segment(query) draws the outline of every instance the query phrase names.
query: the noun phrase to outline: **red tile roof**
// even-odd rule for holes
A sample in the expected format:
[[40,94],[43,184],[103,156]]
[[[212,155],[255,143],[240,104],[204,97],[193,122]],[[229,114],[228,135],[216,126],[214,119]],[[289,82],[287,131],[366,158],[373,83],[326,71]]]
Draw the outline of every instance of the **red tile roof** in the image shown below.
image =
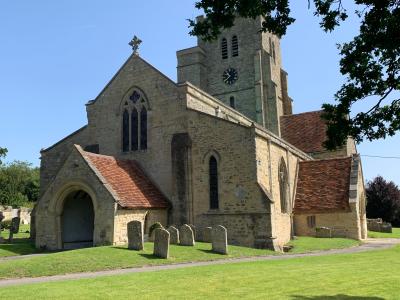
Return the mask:
[[288,142],[299,149],[307,153],[312,153],[325,151],[327,150],[323,147],[323,143],[326,139],[326,123],[321,118],[322,111],[315,111],[313,112],[309,112],[297,114],[281,116],[280,120],[281,132],[281,137]]
[[166,208],[170,206],[166,198],[145,174],[136,161],[130,160],[123,160],[110,156],[95,154],[80,150],[81,154],[91,167],[95,169],[111,187],[111,188],[118,198],[117,200],[119,205],[126,208]]
[[294,210],[295,213],[318,213],[341,212],[350,210],[349,202],[350,175],[352,158],[349,157],[345,158],[308,161],[299,162],[299,169]]

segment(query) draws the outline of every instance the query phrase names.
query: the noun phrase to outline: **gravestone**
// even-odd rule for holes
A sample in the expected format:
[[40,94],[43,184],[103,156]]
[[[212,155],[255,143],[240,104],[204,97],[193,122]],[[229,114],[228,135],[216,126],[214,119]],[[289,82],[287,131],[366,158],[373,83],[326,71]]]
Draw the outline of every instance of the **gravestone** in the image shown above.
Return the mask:
[[173,226],[171,226],[167,229],[170,234],[170,244],[178,244],[180,243],[179,232],[177,228]]
[[192,230],[190,226],[186,224],[185,224],[181,226],[180,231],[180,245],[187,246],[194,246],[195,244],[194,235]]
[[319,227],[317,228],[316,229],[316,237],[319,238],[332,238],[332,229],[327,227]]
[[227,232],[226,228],[220,225],[219,225],[212,228],[212,251],[217,253],[224,254],[228,254],[227,233]]
[[20,221],[20,217],[13,217],[11,222],[9,234],[9,242],[12,243],[13,239],[13,235],[18,233],[19,231]]
[[211,243],[212,239],[211,240],[212,234],[212,227],[205,227],[204,229],[203,227],[202,236],[202,241],[204,242]]
[[188,224],[191,229],[192,229],[194,240],[196,241],[198,237],[197,235],[196,228],[193,224]]
[[137,250],[139,251],[144,249],[144,237],[143,226],[141,221],[134,220],[134,221],[129,222],[127,225],[128,245],[128,249]]
[[157,228],[155,231],[154,247],[153,254],[154,255],[161,258],[167,258],[170,256],[169,255],[170,233],[166,230],[165,229]]
[[[1,223],[2,221],[5,217],[2,211],[0,211],[0,235],[1,233],[2,229],[2,225]],[[0,243],[4,242],[3,241],[3,238],[0,236]]]

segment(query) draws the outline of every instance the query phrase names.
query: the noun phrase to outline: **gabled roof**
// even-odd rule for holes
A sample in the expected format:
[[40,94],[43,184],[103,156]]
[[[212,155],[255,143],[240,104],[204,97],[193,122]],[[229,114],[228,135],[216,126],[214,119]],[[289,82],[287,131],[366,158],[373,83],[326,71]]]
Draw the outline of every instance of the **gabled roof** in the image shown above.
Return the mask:
[[309,112],[297,114],[281,116],[280,121],[281,133],[281,137],[288,142],[299,149],[307,153],[313,153],[326,151],[323,144],[327,138],[326,135],[326,123],[321,117],[322,111],[312,111],[314,112]]
[[115,157],[91,153],[82,150],[80,146],[76,146],[83,157],[88,164],[102,181],[110,187],[119,205],[125,208],[168,208],[169,204],[166,198],[145,174],[137,162],[132,160],[126,160],[116,159]]
[[295,213],[318,213],[345,212],[350,210],[349,201],[350,177],[352,157],[322,160],[305,161],[299,162],[299,169],[296,192],[294,211]]

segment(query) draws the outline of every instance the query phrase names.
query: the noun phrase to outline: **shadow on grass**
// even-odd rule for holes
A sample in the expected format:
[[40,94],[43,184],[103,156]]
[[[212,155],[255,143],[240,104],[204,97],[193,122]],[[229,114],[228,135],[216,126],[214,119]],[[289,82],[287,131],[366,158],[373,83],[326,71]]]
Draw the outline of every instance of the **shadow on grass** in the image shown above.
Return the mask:
[[290,299],[297,300],[345,300],[384,300],[384,298],[378,297],[351,296],[342,294],[337,294],[339,295],[328,296],[324,295],[318,296],[303,296],[295,295]]
[[163,258],[161,258],[154,255],[153,254],[139,253],[139,255],[147,259],[152,260],[166,260]]
[[16,255],[23,255],[32,254],[40,252],[40,250],[36,249],[33,243],[27,238],[23,238],[19,239],[14,239],[12,243],[9,243],[6,239],[3,244],[0,244],[0,250],[2,250],[10,252]]

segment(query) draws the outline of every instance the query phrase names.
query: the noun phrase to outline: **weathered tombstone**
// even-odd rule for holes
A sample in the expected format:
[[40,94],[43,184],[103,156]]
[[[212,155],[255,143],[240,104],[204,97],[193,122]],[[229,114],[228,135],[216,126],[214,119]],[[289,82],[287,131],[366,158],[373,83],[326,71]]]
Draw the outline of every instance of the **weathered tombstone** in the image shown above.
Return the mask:
[[212,235],[212,227],[205,227],[204,229],[203,227],[202,236],[202,241],[205,242],[209,243],[213,240],[211,239]]
[[219,225],[212,228],[212,251],[217,253],[224,254],[228,254],[227,233],[227,232],[226,228],[220,225]]
[[144,246],[144,237],[143,226],[141,221],[134,220],[134,221],[129,222],[127,225],[128,245],[128,249],[137,250],[143,250]]
[[170,244],[178,244],[180,243],[179,232],[177,228],[173,226],[171,226],[167,229],[170,234]]
[[190,226],[186,224],[185,224],[181,226],[180,231],[180,245],[187,246],[194,246],[195,244],[194,235],[192,230]]
[[17,234],[19,231],[20,221],[20,217],[13,217],[11,222],[9,236],[9,242],[11,243],[13,240],[13,234]]
[[192,230],[193,231],[193,235],[195,242],[197,240],[198,236],[197,237],[196,227],[192,224],[188,224]]
[[158,228],[154,230],[156,231],[155,232],[154,246],[153,255],[163,258],[167,258],[170,256],[169,255],[170,233],[166,230],[164,229]]
[[3,241],[3,238],[1,237],[2,225],[1,223],[4,218],[5,218],[3,213],[4,212],[0,211],[0,243],[4,242]]
[[332,229],[327,227],[317,227],[316,230],[316,237],[319,238],[332,238]]

